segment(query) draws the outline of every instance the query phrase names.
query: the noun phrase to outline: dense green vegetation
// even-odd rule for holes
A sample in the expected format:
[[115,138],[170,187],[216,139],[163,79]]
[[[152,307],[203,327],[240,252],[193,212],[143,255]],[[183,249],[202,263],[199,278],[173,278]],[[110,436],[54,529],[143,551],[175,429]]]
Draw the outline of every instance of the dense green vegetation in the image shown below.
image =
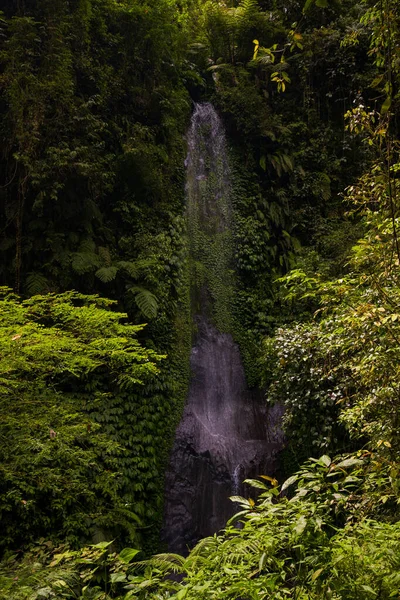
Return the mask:
[[[1,17],[1,120],[0,128],[2,140],[0,206],[1,283],[26,297],[38,294],[57,293],[75,289],[82,293],[98,293],[118,301],[118,309],[128,313],[131,323],[151,322],[144,333],[138,334],[148,347],[168,356],[157,379],[144,382],[140,392],[124,390],[115,400],[92,412],[94,421],[117,443],[129,448],[129,454],[119,463],[136,495],[135,515],[141,513],[143,527],[153,523],[157,540],[162,507],[162,467],[187,390],[190,330],[183,191],[184,134],[190,112],[190,97],[183,82],[197,81],[183,50],[188,29],[187,13],[173,2],[141,3],[97,1],[5,3]],[[85,394],[77,401],[87,402]]]
[[156,457],[150,446],[144,456],[135,455],[136,440],[140,433],[139,404],[133,405],[132,399],[138,396],[137,388],[158,374],[156,364],[162,358],[153,351],[144,349],[135,338],[143,327],[120,322],[126,315],[109,310],[112,301],[70,292],[59,295],[36,296],[23,302],[5,290],[1,303],[0,315],[2,358],[1,364],[2,420],[1,479],[2,548],[15,547],[54,532],[53,541],[64,540],[75,543],[89,534],[100,537],[122,528],[131,539],[146,512],[143,497],[146,482],[154,481]]
[[[0,598],[27,600],[43,598],[89,599],[244,598],[342,599],[399,598],[400,411],[399,396],[400,285],[399,196],[400,9],[395,1],[247,0],[236,2],[157,0],[4,1],[0,18],[0,176],[0,285],[0,386],[1,400],[0,503],[1,537]],[[223,306],[219,326],[231,331],[240,345],[250,385],[265,387],[268,403],[284,403],[287,445],[282,462],[287,479],[281,486],[272,476],[249,482],[260,494],[257,499],[235,498],[242,510],[220,534],[200,542],[187,558],[156,553],[158,546],[165,462],[187,390],[192,330],[190,280],[197,266],[189,260],[184,185],[185,140],[193,100],[211,99],[226,123],[233,177],[233,210],[229,252],[235,251],[235,268],[227,290],[216,280]]]

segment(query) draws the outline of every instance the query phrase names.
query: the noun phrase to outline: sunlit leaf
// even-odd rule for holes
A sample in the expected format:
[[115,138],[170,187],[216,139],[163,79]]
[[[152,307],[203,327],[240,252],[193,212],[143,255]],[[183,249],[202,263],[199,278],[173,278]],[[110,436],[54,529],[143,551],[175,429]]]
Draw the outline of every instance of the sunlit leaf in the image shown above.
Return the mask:
[[281,491],[285,491],[288,487],[295,483],[299,478],[299,475],[294,475],[290,477],[282,484],[281,489]]

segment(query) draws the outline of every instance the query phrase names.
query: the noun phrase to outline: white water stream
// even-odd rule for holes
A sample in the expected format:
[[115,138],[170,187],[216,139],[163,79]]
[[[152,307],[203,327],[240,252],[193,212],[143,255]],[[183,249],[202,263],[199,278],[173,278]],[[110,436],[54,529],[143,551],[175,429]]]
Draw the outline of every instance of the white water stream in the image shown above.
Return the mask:
[[[210,323],[208,303],[212,302],[206,293],[200,297],[199,313],[195,318],[198,329],[197,339],[191,354],[191,382],[186,407],[177,431],[166,480],[165,518],[163,536],[171,551],[183,553],[200,538],[217,532],[236,509],[228,497],[243,493],[242,479],[261,473],[271,475],[277,468],[277,455],[282,447],[282,434],[279,428],[281,414],[278,407],[267,410],[261,393],[248,390],[238,347],[229,334],[220,332]],[[218,116],[211,104],[201,104],[196,106],[188,136],[187,181],[187,200],[188,228],[190,236],[192,222],[201,223],[205,231],[219,233],[231,227],[232,208],[230,203],[231,187],[224,129]],[[195,254],[195,240],[189,240]]]

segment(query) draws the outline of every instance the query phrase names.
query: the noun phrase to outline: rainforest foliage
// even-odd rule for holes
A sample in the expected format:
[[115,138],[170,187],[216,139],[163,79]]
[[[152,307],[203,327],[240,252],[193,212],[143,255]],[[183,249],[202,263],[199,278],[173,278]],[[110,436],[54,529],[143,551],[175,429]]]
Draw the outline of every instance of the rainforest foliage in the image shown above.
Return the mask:
[[[190,340],[184,208],[184,137],[190,112],[190,97],[187,88],[199,79],[184,55],[188,26],[187,7],[168,0],[156,3],[102,1],[3,2],[1,18],[0,131],[2,136],[0,207],[1,282],[26,298],[36,294],[61,293],[71,290],[114,298],[120,310],[128,313],[130,323],[151,323],[138,337],[159,354],[169,354],[158,377],[134,389],[115,390],[114,400],[92,408],[93,418],[103,431],[126,450],[116,461],[131,483],[130,496],[136,495],[134,514],[142,513],[144,527],[153,524],[157,532],[162,508],[162,464],[170,446],[174,428],[184,402],[187,387]],[[86,406],[87,390],[76,390],[78,406]],[[90,399],[95,402],[95,388]]]
[[[192,0],[4,0],[0,17],[0,216],[0,354],[1,431],[0,472],[1,565],[0,598],[30,600],[42,598],[91,599],[342,599],[399,598],[400,411],[399,364],[400,321],[399,158],[400,9],[396,0],[306,0],[246,0],[227,2]],[[267,403],[284,403],[287,444],[282,461],[286,481],[281,485],[271,476],[248,482],[260,496],[233,499],[242,508],[221,533],[200,542],[186,557],[156,553],[162,515],[163,469],[187,391],[192,330],[190,280],[195,267],[189,254],[184,185],[185,138],[193,100],[211,100],[226,124],[233,184],[232,241],[235,258],[229,280],[230,314],[223,317],[241,349],[249,384],[265,388]],[[223,280],[214,282],[224,298]]]
[[162,359],[154,351],[144,349],[136,339],[142,327],[121,322],[127,315],[110,310],[112,301],[72,292],[56,295],[37,296],[21,302],[18,297],[3,289],[0,314],[2,355],[1,368],[2,418],[1,479],[2,549],[33,541],[53,530],[58,539],[76,543],[90,532],[102,536],[111,528],[122,526],[131,539],[146,510],[145,503],[140,499],[146,481],[153,479],[157,458],[150,444],[147,452],[135,458],[134,452],[140,428],[137,424],[139,405],[133,410],[131,397],[139,387],[159,373],[156,364]]

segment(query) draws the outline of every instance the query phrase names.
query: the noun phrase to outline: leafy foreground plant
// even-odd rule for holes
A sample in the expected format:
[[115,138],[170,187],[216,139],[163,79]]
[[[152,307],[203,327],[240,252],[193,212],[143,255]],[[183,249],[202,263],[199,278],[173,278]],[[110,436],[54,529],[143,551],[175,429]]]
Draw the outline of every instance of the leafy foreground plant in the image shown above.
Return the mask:
[[0,599],[13,598],[21,600],[30,600],[44,598],[88,599],[113,598],[119,581],[125,581],[125,573],[129,563],[139,551],[132,549],[125,549],[119,554],[112,551],[111,546],[113,542],[104,542],[74,551],[65,546],[54,548],[51,543],[41,539],[24,557],[23,563],[19,563],[15,556],[11,556],[2,563],[0,570]]
[[[222,533],[203,540],[185,558],[178,555],[160,554],[150,560],[128,564],[138,555],[135,549],[127,549],[116,555],[106,543],[73,552],[63,549],[56,551],[35,549],[19,566],[13,558],[4,563],[0,572],[0,584],[5,591],[0,599],[37,600],[41,598],[94,599],[182,600],[265,599],[340,599],[399,598],[400,580],[400,524],[374,519],[375,513],[363,509],[372,480],[376,490],[388,485],[390,474],[387,463],[381,463],[381,476],[378,480],[373,474],[380,457],[365,452],[333,461],[326,455],[318,459],[311,459],[279,488],[275,479],[264,477],[267,481],[247,480],[249,484],[261,491],[257,501],[240,497],[231,497],[243,509],[230,520]],[[285,495],[295,486],[292,497]]]
[[[177,599],[207,599],[312,598],[383,598],[398,597],[400,578],[400,528],[398,524],[379,523],[375,520],[366,518],[358,522],[375,457],[366,454],[358,456],[349,456],[334,462],[327,456],[309,460],[298,473],[286,481],[279,490],[275,480],[271,480],[272,487],[260,481],[246,480],[261,491],[258,502],[238,497],[231,498],[240,504],[243,510],[231,520],[223,534],[202,540],[186,559],[162,555],[153,559],[153,564],[159,571],[180,573],[183,577],[182,584],[162,580],[156,590],[150,576],[147,581],[149,588],[153,584],[154,594],[142,595],[138,586],[132,590],[132,597],[160,599],[160,590],[165,590]],[[296,483],[297,487],[292,499],[281,494]],[[384,485],[384,475],[378,485]]]
[[[43,536],[77,545],[96,539],[119,534],[135,539],[137,527],[142,523],[138,515],[140,507],[123,472],[124,464],[135,460],[114,429],[110,431],[108,415],[137,391],[140,384],[150,380],[158,371],[156,364],[162,357],[141,346],[135,335],[144,327],[124,324],[125,314],[112,311],[113,301],[72,292],[56,295],[37,296],[23,301],[3,287],[0,299],[0,392],[1,396],[0,413],[0,512],[1,532],[0,551],[25,546]],[[97,412],[104,417],[100,425]]]

